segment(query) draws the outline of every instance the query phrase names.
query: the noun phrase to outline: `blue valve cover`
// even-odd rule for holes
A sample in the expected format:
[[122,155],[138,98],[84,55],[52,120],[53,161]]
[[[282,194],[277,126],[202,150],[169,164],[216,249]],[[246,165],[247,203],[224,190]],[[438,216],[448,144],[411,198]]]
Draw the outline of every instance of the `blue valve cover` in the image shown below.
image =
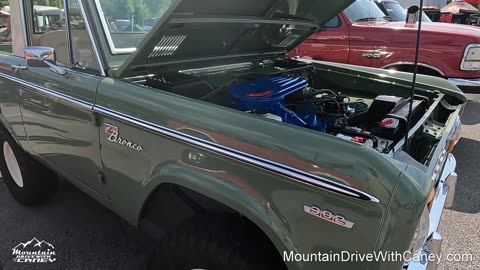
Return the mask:
[[243,83],[232,85],[229,90],[232,101],[233,107],[242,111],[265,111],[269,112],[273,111],[275,107],[282,106],[285,104],[285,98],[286,96],[304,88],[308,86],[308,83],[306,79],[300,77],[280,76],[274,77],[265,77]]

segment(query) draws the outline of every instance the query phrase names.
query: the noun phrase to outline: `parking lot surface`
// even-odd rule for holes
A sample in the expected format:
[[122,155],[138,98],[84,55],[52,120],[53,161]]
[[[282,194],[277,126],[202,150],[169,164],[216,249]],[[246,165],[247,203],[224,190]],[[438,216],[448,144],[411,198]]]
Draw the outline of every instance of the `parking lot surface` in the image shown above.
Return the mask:
[[[143,269],[152,248],[152,243],[143,235],[124,223],[120,218],[67,183],[62,183],[57,196],[49,204],[39,207],[25,208],[16,203],[8,192],[4,182],[0,180],[0,270],[41,270],[45,269],[60,270],[89,269],[122,270]],[[473,254],[473,261],[451,262],[443,260],[439,269],[480,269],[480,231],[477,226],[480,222],[480,107],[480,95],[472,96],[463,117],[463,137],[454,151],[458,164],[459,177],[453,209],[445,211],[440,231],[444,237],[443,254]],[[12,261],[12,247],[35,238],[46,241],[55,247],[57,258],[55,263],[27,265]]]

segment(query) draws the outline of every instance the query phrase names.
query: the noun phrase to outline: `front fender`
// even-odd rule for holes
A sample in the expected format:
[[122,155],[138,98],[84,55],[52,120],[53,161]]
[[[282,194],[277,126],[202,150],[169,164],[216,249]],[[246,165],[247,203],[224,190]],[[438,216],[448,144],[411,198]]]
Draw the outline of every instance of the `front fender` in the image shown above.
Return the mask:
[[[225,172],[219,171],[204,171],[185,164],[174,164],[160,165],[156,167],[143,183],[144,188],[147,192],[148,196],[144,198],[143,208],[157,188],[163,184],[173,184],[184,187],[213,199],[236,211],[244,216],[254,223],[263,231],[276,247],[279,253],[286,251],[292,251],[297,254],[297,249],[289,237],[290,233],[282,220],[271,207],[267,199],[265,198],[246,182],[239,178],[229,175]],[[300,269],[301,267],[295,263],[289,263],[288,269]],[[137,211],[140,213],[144,211]]]

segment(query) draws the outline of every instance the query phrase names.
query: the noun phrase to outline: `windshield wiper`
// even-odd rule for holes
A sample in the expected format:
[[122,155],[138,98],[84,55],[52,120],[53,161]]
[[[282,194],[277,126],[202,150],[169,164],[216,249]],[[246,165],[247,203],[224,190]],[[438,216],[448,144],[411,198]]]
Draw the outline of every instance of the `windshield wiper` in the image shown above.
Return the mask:
[[363,22],[376,21],[381,20],[392,21],[392,18],[389,16],[386,16],[382,17],[367,17],[356,20],[355,22]]
[[384,19],[391,22],[394,20],[393,17],[389,16],[384,16],[383,19]]
[[377,21],[377,20],[382,18],[374,17],[364,17],[366,18],[362,18],[355,21],[356,22],[364,22],[373,21]]

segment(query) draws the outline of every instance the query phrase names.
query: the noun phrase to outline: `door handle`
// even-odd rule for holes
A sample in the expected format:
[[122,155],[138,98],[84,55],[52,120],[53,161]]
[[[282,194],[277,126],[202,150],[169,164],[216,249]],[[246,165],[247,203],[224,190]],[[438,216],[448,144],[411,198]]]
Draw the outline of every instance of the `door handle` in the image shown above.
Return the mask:
[[17,65],[13,65],[15,64],[11,65],[11,69],[15,72],[19,72],[21,70],[25,70],[29,68],[27,66]]

